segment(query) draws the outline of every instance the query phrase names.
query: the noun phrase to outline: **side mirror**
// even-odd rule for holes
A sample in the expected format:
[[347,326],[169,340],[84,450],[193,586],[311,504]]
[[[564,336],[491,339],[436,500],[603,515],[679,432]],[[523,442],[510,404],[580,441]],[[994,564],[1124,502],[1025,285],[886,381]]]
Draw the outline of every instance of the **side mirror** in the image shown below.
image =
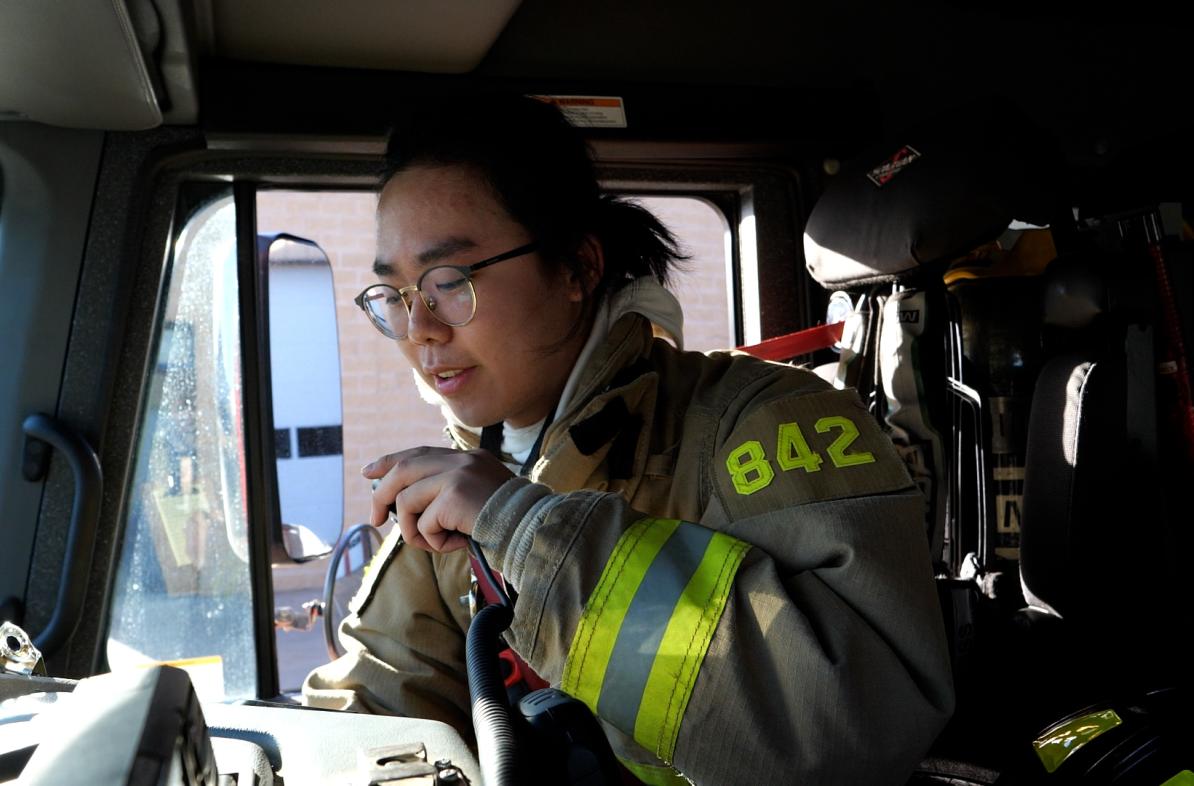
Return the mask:
[[343,530],[344,465],[343,460],[340,355],[332,270],[327,254],[313,241],[282,233],[258,236],[258,256],[267,290],[270,384],[280,519],[272,524],[275,560],[304,562],[328,555]]
[[296,562],[306,562],[324,557],[331,553],[333,546],[322,540],[312,529],[300,524],[293,524],[282,522],[282,542],[287,554]]

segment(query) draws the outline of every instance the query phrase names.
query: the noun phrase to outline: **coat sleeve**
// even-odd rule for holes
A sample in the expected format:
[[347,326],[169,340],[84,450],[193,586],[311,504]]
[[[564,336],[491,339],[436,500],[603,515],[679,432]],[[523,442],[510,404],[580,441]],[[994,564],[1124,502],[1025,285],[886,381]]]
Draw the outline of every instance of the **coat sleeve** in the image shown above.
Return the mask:
[[469,615],[456,598],[467,586],[467,559],[462,553],[439,555],[404,546],[395,528],[375,558],[339,629],[346,654],[310,672],[302,686],[304,705],[378,714],[389,714],[438,720],[454,727],[467,740],[473,739],[464,653],[464,629]]
[[952,682],[922,523],[922,500],[886,438],[852,393],[827,391],[776,398],[743,408],[721,427],[699,482],[705,486],[706,511],[698,523],[662,519],[634,509],[618,494],[582,491],[559,494],[524,479],[512,479],[487,503],[473,534],[520,593],[509,640],[539,674],[585,702],[605,723],[695,784],[759,783],[902,784],[953,712]]

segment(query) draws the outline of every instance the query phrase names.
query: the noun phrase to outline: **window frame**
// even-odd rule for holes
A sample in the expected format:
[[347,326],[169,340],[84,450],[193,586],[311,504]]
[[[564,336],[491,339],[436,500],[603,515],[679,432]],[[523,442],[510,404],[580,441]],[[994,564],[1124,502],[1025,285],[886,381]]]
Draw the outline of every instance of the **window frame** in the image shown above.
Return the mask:
[[[802,232],[805,216],[800,197],[802,184],[800,174],[787,165],[773,161],[730,161],[717,157],[731,151],[699,146],[686,150],[691,159],[677,160],[670,146],[642,144],[623,152],[620,147],[608,146],[607,154],[615,158],[598,161],[598,176],[603,188],[630,196],[689,196],[707,200],[723,213],[731,231],[732,306],[736,341],[741,346],[795,331],[814,324],[813,286],[804,270]],[[757,303],[757,319],[748,318],[747,309]],[[638,161],[618,158],[629,153],[638,155]],[[753,291],[746,291],[746,281],[753,279]],[[603,146],[596,145],[599,156]]]

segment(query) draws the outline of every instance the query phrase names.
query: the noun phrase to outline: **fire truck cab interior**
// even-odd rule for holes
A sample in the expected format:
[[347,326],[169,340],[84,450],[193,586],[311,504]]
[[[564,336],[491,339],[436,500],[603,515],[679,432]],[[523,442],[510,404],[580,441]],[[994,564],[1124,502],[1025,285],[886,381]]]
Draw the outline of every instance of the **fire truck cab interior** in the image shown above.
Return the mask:
[[[1190,680],[1191,589],[1184,577],[1194,499],[1194,419],[1190,368],[1194,331],[1194,159],[1188,115],[1190,25],[1159,4],[1105,11],[932,3],[919,5],[496,0],[364,0],[344,6],[207,0],[16,1],[0,5],[0,639],[0,783],[481,783],[485,762],[451,728],[425,720],[325,713],[295,706],[287,630],[308,628],[336,654],[335,622],[375,543],[342,509],[342,466],[350,452],[349,384],[316,420],[283,430],[283,397],[308,390],[271,364],[269,289],[290,286],[276,275],[340,277],[342,254],[302,221],[302,210],[327,212],[375,189],[390,126],[417,96],[460,99],[500,90],[544,97],[563,106],[593,148],[603,188],[641,198],[691,198],[715,214],[725,345],[812,367],[837,386],[856,388],[926,495],[926,529],[954,670],[958,709],[911,782],[947,784],[1039,783],[1194,784]],[[332,461],[333,525],[325,532],[284,522],[285,460]],[[202,470],[181,433],[222,435],[206,446],[219,468]],[[334,345],[340,280],[317,291]],[[184,605],[130,603],[146,582]],[[318,576],[319,593],[287,590],[297,575]],[[297,194],[295,212],[268,211],[276,194]],[[202,573],[219,552],[240,574]],[[523,746],[528,760],[556,760],[543,743]],[[216,247],[202,276],[188,258]],[[203,634],[230,650],[188,644]],[[367,222],[343,232],[372,241]],[[183,348],[193,365],[172,371]]]

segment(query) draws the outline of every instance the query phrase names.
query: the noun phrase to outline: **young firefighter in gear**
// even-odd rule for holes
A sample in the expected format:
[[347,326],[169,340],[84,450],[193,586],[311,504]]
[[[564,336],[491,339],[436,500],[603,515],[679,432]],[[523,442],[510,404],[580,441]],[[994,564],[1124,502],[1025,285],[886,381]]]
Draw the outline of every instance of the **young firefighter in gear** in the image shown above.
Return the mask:
[[[340,632],[348,654],[312,672],[303,688],[309,704],[441,719],[471,736],[464,653],[470,571],[465,538],[471,536],[519,595],[507,641],[542,678],[584,701],[600,719],[619,758],[645,783],[902,784],[952,712],[952,687],[917,491],[888,442],[852,392],[834,391],[809,372],[729,353],[688,354],[653,336],[652,321],[679,333],[678,307],[662,285],[676,256],[672,236],[646,210],[599,194],[587,148],[554,107],[526,98],[492,99],[427,110],[395,135],[378,210],[377,284],[356,299],[443,403],[454,448],[424,447],[384,456],[363,470],[373,480],[373,523],[382,524],[393,502],[397,531],[377,558]],[[505,464],[480,447],[500,445]]]

